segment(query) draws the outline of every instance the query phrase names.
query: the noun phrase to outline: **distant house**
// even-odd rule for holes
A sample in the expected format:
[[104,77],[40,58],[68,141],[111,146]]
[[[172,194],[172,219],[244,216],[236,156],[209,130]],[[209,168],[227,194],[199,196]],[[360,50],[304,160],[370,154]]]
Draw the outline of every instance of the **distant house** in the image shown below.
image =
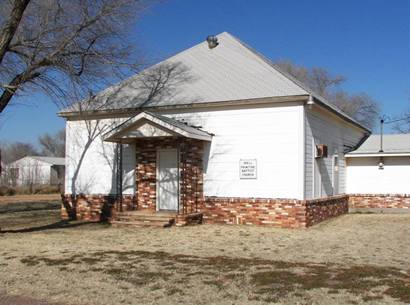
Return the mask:
[[9,174],[11,184],[20,186],[22,185],[37,184],[46,184],[55,185],[64,183],[65,169],[65,158],[37,156],[27,156],[9,164],[7,167]]
[[347,162],[347,177],[346,192],[353,194],[408,194],[410,189],[409,185],[410,177],[410,134],[396,134],[392,135],[384,135],[382,142],[380,135],[372,135],[356,150],[345,155]]

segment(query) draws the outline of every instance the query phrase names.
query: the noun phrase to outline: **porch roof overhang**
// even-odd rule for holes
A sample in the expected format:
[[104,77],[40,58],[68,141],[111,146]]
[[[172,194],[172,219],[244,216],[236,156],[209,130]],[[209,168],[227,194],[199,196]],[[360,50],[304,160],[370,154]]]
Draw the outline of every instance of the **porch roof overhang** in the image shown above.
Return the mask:
[[406,157],[410,156],[410,152],[393,153],[391,152],[375,152],[373,153],[356,153],[354,154],[350,153],[345,155],[346,158],[351,158],[370,157]]
[[142,139],[162,137],[182,137],[206,141],[211,141],[213,135],[198,128],[193,127],[171,118],[156,114],[144,111],[127,120],[123,123],[117,126],[103,135],[103,140],[108,142],[125,143],[131,143],[138,139]]

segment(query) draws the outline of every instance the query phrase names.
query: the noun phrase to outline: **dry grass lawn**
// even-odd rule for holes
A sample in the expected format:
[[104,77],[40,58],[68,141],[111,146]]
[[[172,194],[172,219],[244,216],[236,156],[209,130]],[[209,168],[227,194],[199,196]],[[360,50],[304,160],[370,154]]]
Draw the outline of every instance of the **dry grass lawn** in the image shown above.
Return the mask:
[[115,229],[105,224],[63,223],[58,221],[58,210],[42,211],[35,210],[0,214],[0,226],[7,232],[0,234],[0,285],[8,295],[29,296],[61,304],[93,304],[98,305],[139,304],[410,304],[410,215],[372,215],[364,214],[346,215],[305,230],[291,230],[244,226],[229,226],[203,225],[191,227],[163,229],[138,228],[132,229]]
[[59,194],[36,194],[34,195],[24,195],[4,196],[0,196],[0,204],[21,203],[34,202],[38,203],[39,202],[46,202],[61,201],[61,195]]

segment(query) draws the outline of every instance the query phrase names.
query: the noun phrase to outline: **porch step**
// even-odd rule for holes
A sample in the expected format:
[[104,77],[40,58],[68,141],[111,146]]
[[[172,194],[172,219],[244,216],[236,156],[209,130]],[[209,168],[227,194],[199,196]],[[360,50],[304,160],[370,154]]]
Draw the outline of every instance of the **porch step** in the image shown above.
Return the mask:
[[135,217],[149,218],[162,219],[176,218],[176,213],[144,213],[126,212],[120,212],[115,215],[117,216],[126,217],[130,218]]
[[175,223],[176,219],[176,214],[172,213],[142,213],[139,211],[132,211],[130,212],[121,212],[116,214],[111,221],[111,224],[115,227],[170,227]]
[[133,221],[129,222],[123,221],[118,221],[112,220],[111,223],[112,226],[117,228],[122,227],[159,227],[163,228],[170,227],[173,225],[173,222],[166,222],[160,221],[162,222],[156,221],[157,222],[149,221],[151,222],[141,221]]

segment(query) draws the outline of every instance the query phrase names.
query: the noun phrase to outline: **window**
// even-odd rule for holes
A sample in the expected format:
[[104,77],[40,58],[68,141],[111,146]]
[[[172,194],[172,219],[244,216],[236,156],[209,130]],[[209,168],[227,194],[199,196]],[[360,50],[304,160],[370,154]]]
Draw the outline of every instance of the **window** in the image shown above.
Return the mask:
[[339,159],[338,154],[335,154],[333,157],[333,195],[335,195],[339,194]]
[[19,168],[12,168],[11,167],[10,172],[11,179],[18,179],[19,175]]

